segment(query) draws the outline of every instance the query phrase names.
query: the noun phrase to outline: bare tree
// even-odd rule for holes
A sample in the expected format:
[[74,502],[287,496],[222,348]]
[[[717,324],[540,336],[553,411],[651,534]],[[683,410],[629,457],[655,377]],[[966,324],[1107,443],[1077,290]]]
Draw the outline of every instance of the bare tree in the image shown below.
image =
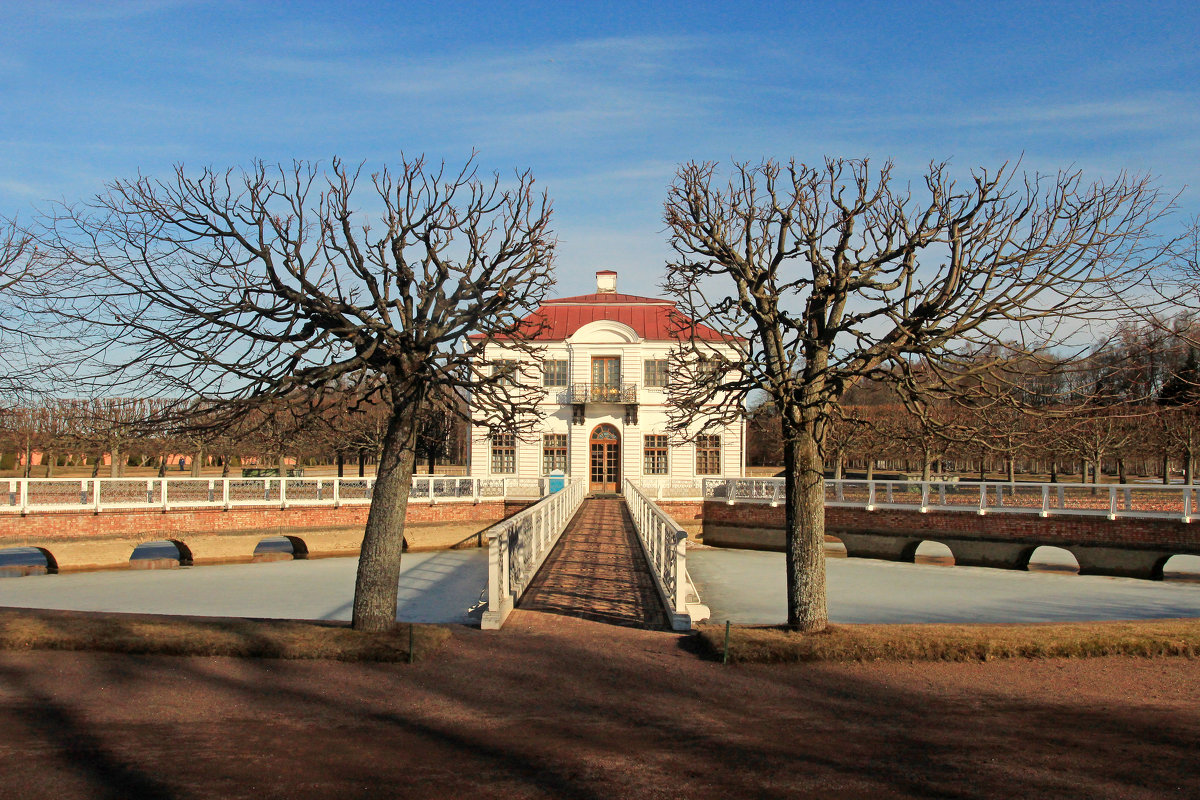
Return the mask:
[[[780,411],[785,445],[788,625],[801,630],[818,631],[827,625],[824,554],[823,443],[837,403],[849,386],[864,378],[893,383],[906,403],[919,409],[932,388],[950,394],[955,377],[982,368],[975,355],[1006,340],[1043,348],[1071,334],[1062,323],[1102,313],[1115,294],[1160,257],[1145,241],[1148,227],[1162,212],[1158,194],[1147,179],[1121,176],[1109,184],[1085,184],[1078,173],[1021,177],[1008,167],[974,172],[964,186],[953,181],[945,164],[931,165],[919,195],[893,182],[891,164],[873,171],[866,161],[830,159],[815,168],[798,163],[735,164],[727,181],[713,164],[688,163],[679,168],[664,207],[676,259],[668,267],[667,289],[679,298],[682,311],[716,328],[743,350],[740,361],[727,360],[716,370],[681,372],[692,379],[673,388],[674,424],[683,430],[689,411],[701,402],[721,403],[728,414],[740,413],[747,392],[764,391]],[[692,336],[679,357],[681,361],[717,357],[713,347]],[[987,368],[1000,373],[1004,364],[992,360]]]
[[[103,358],[95,379],[138,388],[139,395],[196,398],[235,414],[242,403],[301,396],[316,410],[329,392],[383,404],[389,413],[358,569],[353,614],[354,628],[379,631],[394,625],[405,514],[413,466],[419,415],[446,394],[470,397],[480,423],[511,430],[537,423],[534,391],[509,380],[511,369],[494,371],[482,362],[485,339],[467,339],[467,333],[512,335],[552,285],[549,199],[534,193],[532,176],[522,172],[507,189],[496,176],[480,179],[472,159],[459,171],[428,167],[423,159],[402,159],[395,171],[386,168],[370,176],[371,191],[356,194],[361,172],[335,159],[327,170],[307,163],[188,175],[180,166],[170,178],[117,181],[86,207],[62,208],[41,234],[46,248],[86,277],[86,288],[70,299],[69,312],[82,336],[93,332],[91,356]],[[520,338],[511,347],[533,349]],[[374,209],[372,224],[362,206]]]

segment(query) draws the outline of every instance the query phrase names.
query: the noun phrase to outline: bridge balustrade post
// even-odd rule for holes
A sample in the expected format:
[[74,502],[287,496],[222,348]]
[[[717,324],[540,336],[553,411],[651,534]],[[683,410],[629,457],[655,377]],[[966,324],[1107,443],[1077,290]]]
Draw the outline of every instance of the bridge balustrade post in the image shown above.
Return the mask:
[[987,484],[981,481],[980,486],[980,493],[978,514],[983,515],[987,513]]
[[224,509],[228,511],[231,507],[231,496],[230,486],[231,482],[229,478],[223,478],[222,481],[223,485],[222,490],[222,500]]
[[168,497],[168,479],[164,478],[160,480],[161,500],[162,509],[165,513],[170,510],[170,507]]
[[1109,508],[1108,517],[1110,520],[1116,518],[1116,513],[1118,509],[1118,502],[1116,488],[1114,487],[1110,487],[1109,492]]
[[930,483],[922,481],[922,487],[920,509],[921,513],[926,513],[928,509],[928,504],[930,489]]
[[102,486],[101,479],[97,478],[93,480],[93,492],[94,512],[98,514],[101,510],[102,506],[101,495],[101,488]]
[[1046,517],[1049,515],[1049,486],[1043,483],[1042,488],[1042,508],[1039,516]]
[[891,481],[887,481],[886,484],[886,494],[887,502],[889,505],[893,503],[893,485]]
[[683,576],[686,570],[686,546],[687,534],[683,531],[675,531],[675,552],[674,577],[672,584],[674,610],[676,614],[688,614],[687,599],[681,585]]
[[287,478],[281,477],[279,481],[280,505],[280,509],[287,509],[286,488],[286,484]]
[[868,494],[866,510],[871,511],[875,510],[876,492],[876,483],[872,480],[868,485]]
[[208,482],[207,493],[207,502],[211,503],[214,502],[215,489],[215,485],[214,480],[210,479]]
[[28,512],[28,491],[29,481],[26,479],[22,479],[19,484],[20,488],[20,513],[23,515]]
[[1185,487],[1183,491],[1183,522],[1191,522],[1191,512],[1193,505],[1193,490],[1189,487]]

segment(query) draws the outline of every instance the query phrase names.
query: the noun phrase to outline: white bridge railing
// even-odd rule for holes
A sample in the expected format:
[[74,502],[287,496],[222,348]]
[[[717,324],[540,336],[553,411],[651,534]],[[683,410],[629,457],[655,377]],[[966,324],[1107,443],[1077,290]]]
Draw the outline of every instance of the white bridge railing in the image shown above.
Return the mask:
[[588,492],[585,481],[575,481],[530,507],[489,529],[488,608],[482,617],[481,628],[493,630],[499,629],[523,594],[567,525],[578,510]]
[[[0,479],[0,513],[28,514],[32,512],[89,510],[95,512],[122,509],[232,508],[242,506],[271,506],[275,507],[364,505],[371,503],[375,477],[345,477],[155,478]],[[540,497],[548,492],[548,479],[484,478],[429,476],[413,476],[410,502],[477,502],[512,497]]]
[[[868,510],[891,509],[920,511],[965,511],[979,514],[1002,513],[1028,513],[1042,516],[1079,515],[1105,516],[1109,518],[1163,518],[1189,522],[1200,517],[1196,510],[1198,487],[1185,485],[1045,483],[881,480],[825,480],[825,506],[860,508]],[[728,504],[745,503],[780,505],[785,501],[785,481],[781,478],[704,479],[703,496],[706,500],[722,500]]]
[[644,554],[648,562],[658,591],[670,618],[673,631],[690,630],[693,622],[709,618],[709,608],[703,604],[686,568],[686,547],[687,535],[674,520],[661,509],[628,478],[623,483],[623,493]]

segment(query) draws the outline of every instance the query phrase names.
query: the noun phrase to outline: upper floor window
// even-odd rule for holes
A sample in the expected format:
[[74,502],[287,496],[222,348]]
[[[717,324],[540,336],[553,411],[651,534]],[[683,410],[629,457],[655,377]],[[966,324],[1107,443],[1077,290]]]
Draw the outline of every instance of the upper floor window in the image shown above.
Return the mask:
[[564,360],[548,360],[543,362],[543,381],[545,387],[561,387],[568,385],[568,361]]
[[724,371],[721,358],[715,356],[704,356],[699,359],[697,363],[697,373],[700,378],[708,378],[714,376],[721,377]]
[[668,361],[664,359],[655,359],[644,361],[644,385],[648,387],[666,387],[668,384]]
[[566,474],[568,470],[567,451],[567,434],[545,434],[543,448],[543,475],[556,471]]
[[515,435],[511,433],[494,433],[492,437],[491,450],[491,472],[502,474],[514,474],[516,470],[516,458]]
[[514,359],[499,359],[492,362],[492,376],[503,375],[507,376],[504,382],[516,384],[520,378],[519,369],[519,362]]
[[721,471],[721,440],[719,435],[701,435],[696,438],[696,475],[719,475]]

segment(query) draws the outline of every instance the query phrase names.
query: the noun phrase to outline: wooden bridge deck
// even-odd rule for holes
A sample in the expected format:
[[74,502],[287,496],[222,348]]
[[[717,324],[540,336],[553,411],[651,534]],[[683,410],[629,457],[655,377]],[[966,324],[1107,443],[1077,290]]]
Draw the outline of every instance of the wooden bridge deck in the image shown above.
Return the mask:
[[620,498],[588,498],[584,503],[551,552],[519,604],[519,608],[582,618],[621,626],[662,629],[669,625],[624,500]]

